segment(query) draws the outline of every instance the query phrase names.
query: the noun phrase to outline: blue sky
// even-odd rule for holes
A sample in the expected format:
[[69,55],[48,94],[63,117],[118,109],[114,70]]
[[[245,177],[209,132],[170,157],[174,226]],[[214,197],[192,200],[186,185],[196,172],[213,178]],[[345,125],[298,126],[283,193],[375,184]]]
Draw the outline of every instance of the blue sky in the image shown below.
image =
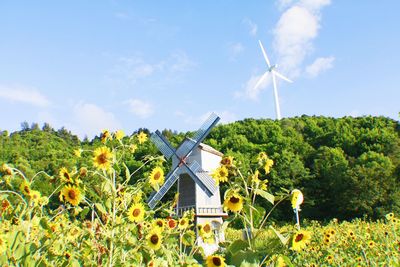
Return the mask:
[[282,116],[321,115],[334,117],[372,115],[382,115],[398,120],[400,92],[399,88],[400,36],[399,1],[290,0],[264,1],[123,1],[112,0],[108,1],[0,1],[0,130],[19,131],[21,122],[48,122],[57,129],[63,126],[82,137],[86,135],[90,138],[103,129],[122,129],[128,134],[142,126],[153,130],[166,128],[180,131],[195,130],[211,111],[217,112],[225,123],[246,118],[275,118],[273,91],[269,78],[255,90],[254,85],[267,68],[258,44],[261,40],[273,64],[278,64],[278,70],[295,82],[290,84],[280,80],[278,87]]

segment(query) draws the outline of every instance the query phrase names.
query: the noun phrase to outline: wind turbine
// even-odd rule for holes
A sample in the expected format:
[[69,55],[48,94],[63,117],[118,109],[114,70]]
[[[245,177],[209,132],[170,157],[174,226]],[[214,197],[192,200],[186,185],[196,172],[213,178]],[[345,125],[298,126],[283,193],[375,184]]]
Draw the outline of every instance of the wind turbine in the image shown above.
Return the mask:
[[267,55],[263,46],[260,40],[259,39],[259,44],[268,67],[267,71],[264,73],[255,86],[255,89],[259,86],[269,73],[271,73],[273,82],[274,94],[275,104],[276,116],[279,121],[281,119],[281,115],[280,110],[278,93],[276,79],[275,75],[276,76],[288,82],[292,83],[294,81],[292,81],[276,71],[277,65],[271,65]]

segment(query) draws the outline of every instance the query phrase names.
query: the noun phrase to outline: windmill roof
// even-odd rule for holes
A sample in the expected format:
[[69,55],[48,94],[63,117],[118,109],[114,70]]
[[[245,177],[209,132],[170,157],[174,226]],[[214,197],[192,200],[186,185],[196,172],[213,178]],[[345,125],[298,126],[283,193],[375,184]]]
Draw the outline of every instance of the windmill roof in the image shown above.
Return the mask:
[[[217,150],[210,146],[203,143],[201,143],[197,146],[202,150],[218,156],[223,157],[224,154],[221,152]],[[186,137],[179,146],[179,148],[182,144],[186,142],[190,142],[194,143],[196,141],[188,137]]]
[[202,150],[213,154],[218,156],[223,157],[224,154],[210,146],[203,143],[200,143],[198,147]]

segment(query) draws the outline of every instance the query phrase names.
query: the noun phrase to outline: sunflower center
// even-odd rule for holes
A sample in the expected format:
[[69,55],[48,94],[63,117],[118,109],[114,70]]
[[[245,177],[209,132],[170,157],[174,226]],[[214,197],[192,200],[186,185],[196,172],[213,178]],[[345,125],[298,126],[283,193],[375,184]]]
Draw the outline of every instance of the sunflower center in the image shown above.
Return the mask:
[[74,199],[76,198],[76,192],[74,190],[70,190],[68,193],[68,197],[73,200]]
[[156,172],[154,176],[154,180],[158,180],[161,176],[160,172]]
[[151,243],[155,245],[158,243],[159,239],[158,235],[157,234],[153,234],[150,239]]
[[105,153],[103,153],[99,155],[97,159],[100,164],[105,164],[107,161],[107,157]]
[[163,222],[161,221],[157,221],[156,224],[160,227],[164,226],[163,225]]
[[29,186],[24,186],[24,192],[29,193],[30,191]]
[[209,224],[206,224],[203,228],[204,232],[209,233],[211,230],[211,228]]
[[181,220],[180,223],[180,225],[185,225],[185,220]]
[[230,202],[234,204],[238,203],[240,199],[236,197],[232,196],[230,199]]
[[299,242],[303,239],[304,235],[302,234],[298,234],[295,239],[295,242]]
[[215,266],[221,266],[222,263],[220,258],[218,257],[213,257],[212,261]]
[[63,176],[64,176],[64,179],[65,177],[68,181],[70,178],[70,177],[68,173],[66,171]]
[[137,208],[133,210],[132,215],[135,217],[139,216],[141,212],[141,210]]

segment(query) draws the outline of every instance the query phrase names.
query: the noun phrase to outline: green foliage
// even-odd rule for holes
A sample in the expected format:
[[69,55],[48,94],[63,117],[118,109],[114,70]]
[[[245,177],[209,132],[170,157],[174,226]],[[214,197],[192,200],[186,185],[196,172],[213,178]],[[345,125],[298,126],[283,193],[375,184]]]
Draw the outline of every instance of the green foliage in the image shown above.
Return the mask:
[[[302,216],[314,219],[328,219],[332,218],[349,219],[366,215],[374,219],[389,211],[400,212],[400,122],[388,118],[367,116],[358,118],[346,117],[337,119],[333,118],[301,116],[277,121],[266,119],[248,119],[215,127],[205,142],[223,153],[234,157],[244,176],[250,175],[253,156],[264,151],[275,163],[268,177],[270,192],[276,192],[283,188],[291,189],[298,188],[304,192],[305,202],[303,206]],[[61,167],[91,167],[91,158],[77,158],[72,155],[76,149],[93,150],[101,145],[100,137],[81,141],[64,128],[55,131],[48,123],[41,128],[36,124],[23,123],[21,131],[10,133],[0,130],[0,163],[9,163],[31,176],[42,170],[53,176],[57,176]],[[141,162],[146,156],[159,153],[156,147],[150,142],[146,142],[132,154],[121,155],[130,172],[141,166]],[[289,204],[283,202],[271,216],[275,220],[292,220]],[[163,133],[174,146],[179,145],[186,134],[164,129]],[[54,190],[53,184],[47,182],[46,177],[39,175],[37,179],[42,180],[37,189],[48,194]],[[135,182],[137,178],[148,175],[149,167],[138,171],[131,183]],[[256,204],[267,209],[269,204],[265,199],[259,199]],[[140,131],[148,133],[148,129],[139,129],[130,136]],[[165,163],[167,170],[171,164]],[[122,171],[126,167],[120,166]]]

